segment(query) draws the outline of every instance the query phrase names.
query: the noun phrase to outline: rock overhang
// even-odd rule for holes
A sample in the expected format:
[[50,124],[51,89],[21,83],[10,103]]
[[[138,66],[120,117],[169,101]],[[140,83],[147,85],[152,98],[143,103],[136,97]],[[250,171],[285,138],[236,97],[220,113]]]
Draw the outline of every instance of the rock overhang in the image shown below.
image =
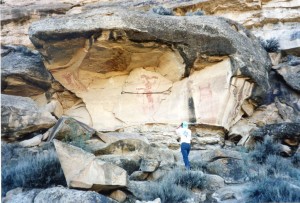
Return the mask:
[[[247,89],[241,98],[246,99],[252,97],[254,100],[264,95],[269,90],[268,73],[270,65],[270,60],[256,38],[244,28],[231,20],[209,16],[164,16],[120,9],[111,8],[109,9],[100,9],[76,15],[56,18],[49,18],[32,24],[29,31],[31,40],[46,59],[46,67],[53,72],[54,77],[60,82],[64,80],[74,84],[74,88],[62,83],[66,88],[70,89],[83,99],[91,114],[100,112],[94,111],[97,104],[92,107],[87,102],[91,97],[84,93],[87,85],[104,78],[107,82],[97,82],[89,88],[92,92],[101,85],[101,89],[112,85],[112,89],[117,89],[119,93],[110,96],[121,98],[125,96],[125,102],[116,104],[117,108],[113,108],[108,98],[104,99],[102,109],[109,111],[109,117],[117,117],[116,128],[123,127],[120,123],[124,122],[124,108],[135,108],[127,103],[138,100],[142,103],[148,102],[152,103],[146,113],[152,111],[160,115],[153,102],[162,103],[166,98],[157,98],[156,93],[165,94],[165,90],[177,86],[177,82],[197,71],[195,67],[195,62],[199,63],[204,58],[209,61],[211,57],[221,58],[218,62],[230,59],[230,63],[225,62],[227,69],[230,73],[223,77],[225,89],[230,89],[227,85],[243,84],[241,90],[229,90],[233,92],[242,92],[243,87]],[[135,74],[139,76],[138,86],[139,90],[130,92],[130,94],[143,94],[144,99],[132,98],[122,95],[134,79],[134,74],[130,76],[133,69],[139,69],[146,72],[147,77],[142,74]],[[152,82],[149,78],[155,79],[160,78],[150,72],[158,73],[174,84],[166,86],[162,92],[156,92],[149,86]],[[170,122],[176,122],[183,118],[191,120],[190,114],[197,115],[189,104],[189,112],[182,115]],[[154,114],[151,114],[144,122],[155,123]],[[188,99],[195,96],[193,90],[183,96]],[[222,126],[225,118],[213,119]],[[242,78],[245,83],[234,78],[234,82],[229,81],[232,77]],[[71,75],[67,70],[76,69],[76,73]],[[228,100],[230,96],[223,95],[223,99]],[[251,93],[254,82],[256,91]],[[62,68],[61,74],[55,71]],[[92,94],[103,94],[96,91]],[[240,102],[238,109],[244,103]],[[105,92],[107,96],[112,92]],[[97,77],[91,76],[98,73]],[[182,83],[187,87],[187,82]],[[214,60],[211,65],[216,64]],[[226,128],[230,127],[226,123]],[[116,76],[120,78],[115,80]],[[232,111],[226,113],[232,114]]]

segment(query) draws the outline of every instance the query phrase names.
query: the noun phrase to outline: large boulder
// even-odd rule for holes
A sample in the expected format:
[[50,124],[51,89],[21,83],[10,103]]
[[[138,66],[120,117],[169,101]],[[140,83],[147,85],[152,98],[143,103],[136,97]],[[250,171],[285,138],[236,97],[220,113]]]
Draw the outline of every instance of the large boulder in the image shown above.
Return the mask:
[[28,96],[26,97],[35,96],[41,94],[47,91],[51,86],[53,78],[49,71],[45,67],[42,59],[40,54],[36,51],[32,51],[26,47],[22,46],[2,46],[1,54],[2,58],[1,63],[1,92],[5,94],[15,95],[20,96]]
[[280,64],[272,68],[275,69],[277,73],[281,75],[285,81],[290,87],[299,92],[300,92],[300,57],[294,57],[290,56],[286,58],[287,62],[283,63]]
[[17,139],[29,133],[41,130],[45,130],[51,127],[55,124],[56,120],[49,112],[41,110],[31,98],[25,97],[5,95],[1,94],[1,136],[13,140]]
[[96,158],[93,154],[86,152],[81,149],[64,143],[54,139],[54,144],[68,185],[68,187],[75,188],[89,189],[96,191],[105,190],[109,190],[122,187],[126,187],[128,182],[127,177],[127,172],[123,169],[115,165],[110,164],[100,160]]
[[[43,55],[47,61],[46,66],[53,74],[55,78],[68,89],[76,93],[86,104],[96,130],[107,131],[113,131],[124,127],[149,123],[176,124],[183,120],[228,128],[245,114],[242,106],[250,97],[258,102],[269,89],[268,72],[271,64],[267,54],[254,36],[238,24],[227,19],[208,16],[165,16],[148,13],[130,11],[116,8],[102,9],[98,8],[81,14],[56,18],[49,18],[33,23],[29,30],[30,38],[35,46]],[[134,108],[136,111],[127,111]]]
[[35,198],[33,203],[49,203],[58,201],[58,202],[79,203],[91,203],[100,202],[115,203],[117,202],[105,196],[93,191],[84,191],[72,189],[69,189],[61,187],[52,187],[54,188],[49,188],[40,192]]
[[4,199],[4,202],[9,203],[19,203],[23,202],[42,203],[62,202],[75,203],[93,203],[98,202],[115,203],[117,202],[113,200],[98,193],[91,191],[82,191],[73,189],[69,189],[62,187],[51,187],[53,188],[43,189],[34,189],[26,191],[24,191]]

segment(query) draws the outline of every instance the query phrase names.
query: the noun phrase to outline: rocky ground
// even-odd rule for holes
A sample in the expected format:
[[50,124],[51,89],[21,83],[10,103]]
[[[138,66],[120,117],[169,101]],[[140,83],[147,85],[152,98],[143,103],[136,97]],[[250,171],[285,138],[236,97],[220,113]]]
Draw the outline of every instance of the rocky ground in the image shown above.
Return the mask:
[[[300,99],[299,2],[270,0],[236,1],[193,0],[187,1],[134,0],[130,1],[62,0],[51,3],[47,1],[17,1],[3,0],[1,4],[1,128],[2,202],[164,202],[300,202],[300,150]],[[184,169],[175,130],[182,121],[189,121],[192,132],[191,172]]]

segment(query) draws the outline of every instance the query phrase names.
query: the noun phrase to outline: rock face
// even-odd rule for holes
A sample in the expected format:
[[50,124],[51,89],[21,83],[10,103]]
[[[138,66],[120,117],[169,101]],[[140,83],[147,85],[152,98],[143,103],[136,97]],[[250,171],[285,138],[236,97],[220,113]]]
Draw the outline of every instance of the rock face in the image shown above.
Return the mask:
[[50,128],[55,124],[56,120],[49,112],[39,109],[32,99],[24,97],[5,95],[1,94],[1,136],[9,139],[14,140],[26,134],[40,130],[44,130]]
[[53,78],[44,65],[41,57],[39,53],[35,51],[32,51],[27,48],[23,46],[3,46],[1,54],[2,58],[1,63],[1,85],[2,83],[1,92],[6,94],[29,97],[39,95],[47,91],[51,86]]
[[[183,120],[207,125],[220,126],[227,129],[245,113],[241,106],[250,98],[258,100],[270,88],[267,80],[270,61],[256,38],[236,23],[221,18],[192,16],[187,17],[163,16],[153,14],[137,12],[130,12],[121,9],[111,8],[94,10],[74,16],[46,19],[32,24],[30,28],[30,37],[33,43],[48,61],[45,65],[53,74],[55,78],[68,89],[72,91],[84,101],[92,119],[93,126],[96,130],[111,131],[131,125],[140,125],[148,123],[179,123]],[[136,109],[129,113],[128,109]]]
[[251,1],[235,0],[210,0],[208,1],[194,1],[181,5],[175,6],[174,11],[183,16],[186,12],[200,10],[204,11],[207,15],[213,15],[225,17],[236,21],[252,31],[257,37],[261,37],[267,39],[275,38],[279,41],[280,49],[299,56],[299,49],[300,45],[299,34],[300,21],[299,14],[299,8],[300,4],[298,0],[285,0],[281,1],[275,0],[255,0]]
[[92,154],[88,153],[84,151],[79,148],[66,144],[57,140],[54,140],[54,144],[68,185],[68,187],[75,188],[81,188],[88,189],[96,191],[104,190],[108,190],[127,186],[127,172],[123,169],[119,167],[102,161],[98,159]]

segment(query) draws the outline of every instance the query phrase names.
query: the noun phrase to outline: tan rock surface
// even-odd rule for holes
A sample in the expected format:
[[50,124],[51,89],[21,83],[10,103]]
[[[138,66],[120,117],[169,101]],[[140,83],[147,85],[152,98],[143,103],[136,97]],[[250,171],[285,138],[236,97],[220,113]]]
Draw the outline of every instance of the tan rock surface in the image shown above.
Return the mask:
[[96,158],[94,155],[84,151],[79,148],[66,144],[57,140],[54,140],[54,144],[68,185],[69,187],[78,188],[82,188],[89,189],[97,191],[127,186],[127,175],[126,171],[119,167],[111,164],[106,163]]

